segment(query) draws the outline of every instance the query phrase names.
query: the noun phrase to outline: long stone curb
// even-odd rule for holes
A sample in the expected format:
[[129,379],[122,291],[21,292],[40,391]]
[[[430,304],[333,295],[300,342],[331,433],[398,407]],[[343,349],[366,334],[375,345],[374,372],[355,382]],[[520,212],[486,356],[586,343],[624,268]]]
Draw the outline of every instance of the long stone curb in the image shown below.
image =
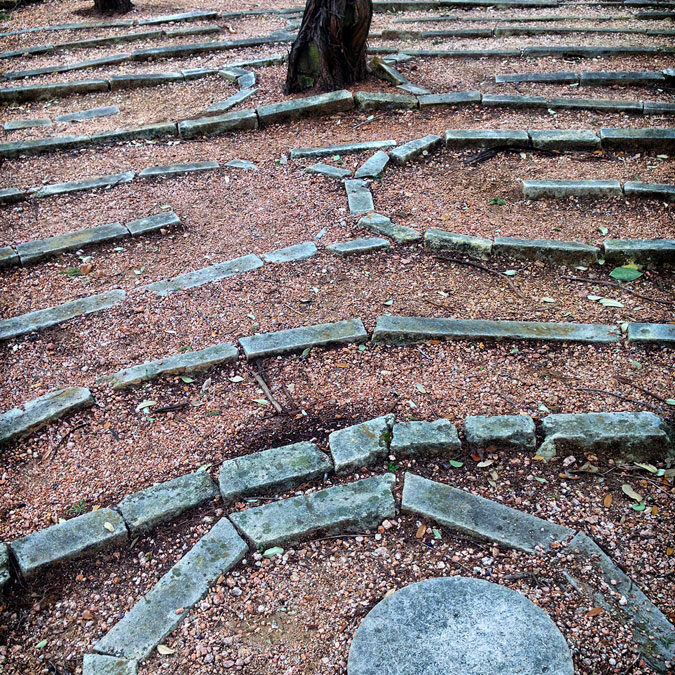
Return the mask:
[[667,202],[675,202],[675,184],[657,184],[632,181],[627,182],[622,186],[618,181],[608,180],[521,180],[523,197],[528,200],[534,200],[546,198],[564,199],[571,196],[582,197],[604,197],[621,196],[654,199]]
[[612,85],[635,86],[655,85],[661,86],[667,83],[665,71],[580,71],[579,72],[527,73],[505,74],[495,74],[495,83],[537,83],[560,84],[578,84],[584,86]]

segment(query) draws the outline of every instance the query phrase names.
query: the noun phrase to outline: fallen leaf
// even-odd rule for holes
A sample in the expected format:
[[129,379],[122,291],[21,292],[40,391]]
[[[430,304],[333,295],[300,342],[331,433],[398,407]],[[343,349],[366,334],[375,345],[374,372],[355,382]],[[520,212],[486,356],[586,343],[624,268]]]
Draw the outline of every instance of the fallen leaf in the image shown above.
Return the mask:
[[420,525],[417,530],[416,533],[416,537],[417,539],[421,539],[424,535],[426,531],[426,526],[424,525]]
[[157,403],[157,402],[153,400],[144,400],[136,406],[136,412],[139,412],[143,410],[151,407],[158,404]]
[[112,532],[114,532],[114,527],[110,522],[106,521],[104,524],[104,528],[109,531]]
[[480,461],[477,465],[477,467],[481,468],[489,466],[494,463],[495,460],[491,459],[487,459],[489,460]]
[[452,466],[456,468],[459,468],[463,466],[463,462],[456,460],[450,460],[449,463]]
[[604,498],[603,503],[604,507],[607,508],[611,507],[613,500],[613,498],[611,494],[607,494]]
[[622,484],[622,491],[630,498],[637,502],[642,502],[643,500],[642,496],[638,493],[628,484]]
[[158,646],[157,644],[157,650],[160,655],[170,655],[175,654],[175,650],[163,644],[159,644]]
[[602,613],[603,611],[601,607],[594,607],[588,612],[587,613],[587,617],[594,617]]
[[348,363],[340,362],[342,363],[337,363],[336,366],[338,368],[348,368],[350,367]]

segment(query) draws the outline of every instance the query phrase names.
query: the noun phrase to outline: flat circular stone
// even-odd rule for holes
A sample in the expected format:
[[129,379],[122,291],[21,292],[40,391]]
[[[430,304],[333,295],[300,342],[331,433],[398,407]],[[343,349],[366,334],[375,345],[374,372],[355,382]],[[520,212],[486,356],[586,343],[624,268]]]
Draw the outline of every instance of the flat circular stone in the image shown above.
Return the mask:
[[564,638],[549,616],[521,594],[500,585],[477,579],[460,577],[430,579],[407,586],[380,601],[366,616],[357,630],[350,649],[347,675],[574,675],[572,658]]

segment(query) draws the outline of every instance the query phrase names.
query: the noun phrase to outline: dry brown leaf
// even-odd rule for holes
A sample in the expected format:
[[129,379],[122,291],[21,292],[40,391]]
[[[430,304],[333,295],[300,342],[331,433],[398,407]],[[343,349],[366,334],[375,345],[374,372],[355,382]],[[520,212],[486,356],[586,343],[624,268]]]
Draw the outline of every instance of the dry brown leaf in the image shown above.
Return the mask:
[[598,615],[602,613],[603,611],[601,607],[594,607],[588,612],[587,613],[587,617],[593,617]]
[[613,498],[611,494],[607,494],[604,498],[603,503],[604,507],[608,508],[612,505],[613,499]]
[[339,368],[348,368],[351,366],[347,363],[342,362],[340,363],[336,363],[336,367]]
[[424,525],[420,525],[417,530],[416,533],[416,537],[417,539],[421,539],[424,535],[426,531],[426,526]]

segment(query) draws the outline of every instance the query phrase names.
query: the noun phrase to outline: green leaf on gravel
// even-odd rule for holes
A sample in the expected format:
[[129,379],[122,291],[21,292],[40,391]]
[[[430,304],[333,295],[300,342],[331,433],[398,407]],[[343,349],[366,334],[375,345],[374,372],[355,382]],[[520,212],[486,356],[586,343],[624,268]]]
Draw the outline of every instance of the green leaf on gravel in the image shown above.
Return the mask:
[[621,489],[627,496],[637,502],[642,502],[643,500],[642,496],[638,493],[628,484],[623,484]]
[[185,383],[193,383],[194,381],[194,379],[186,376],[180,376],[180,379]]
[[433,528],[432,531],[433,534],[436,539],[441,539],[442,537],[442,535],[439,529]]
[[153,400],[144,400],[136,406],[136,412],[145,411],[149,408],[157,404],[157,402]]
[[601,298],[599,301],[600,304],[606,307],[622,308],[625,306],[620,302],[610,298]]
[[637,279],[642,276],[642,272],[638,271],[638,270],[631,266],[622,266],[614,269],[610,272],[609,276],[620,281],[629,282]]
[[603,235],[607,235],[609,231],[608,228],[601,226],[599,228],[598,226],[598,231]]
[[454,460],[450,460],[449,463],[452,466],[456,468],[459,468],[463,466],[463,462],[462,461]]
[[262,406],[266,406],[270,404],[269,403],[266,399],[254,399],[252,400]]
[[358,346],[359,351],[365,351],[367,349],[366,345],[362,344]]
[[307,347],[309,348],[304,349],[301,355],[302,358],[306,358],[310,353],[312,349],[312,347]]
[[517,271],[512,269],[511,269],[504,271],[504,273],[507,276],[515,276],[517,273]]
[[35,645],[35,647],[36,649],[40,649],[44,648],[47,644],[47,640],[45,639],[46,640],[42,640]]
[[234,383],[244,382],[244,378],[238,375],[230,378],[229,379],[230,381]]
[[540,477],[534,477],[534,480],[541,483],[546,483],[548,482],[547,479]]
[[385,306],[389,306],[393,305],[393,299],[389,299],[383,303]]
[[263,552],[263,557],[271,559],[277,556],[281,556],[284,552],[284,548],[278,547],[273,547],[268,549]]
[[546,296],[541,298],[541,302],[551,303],[555,303],[556,302],[555,299],[548,297],[547,298]]
[[675,406],[675,399],[671,398],[667,399],[665,401],[666,404],[671,406]]
[[656,474],[659,470],[654,466],[650,464],[634,462],[635,466],[642,468],[652,473]]
[[632,504],[631,507],[634,510],[640,512],[645,510],[646,506],[643,502],[638,504]]
[[424,386],[418,383],[415,384],[416,388],[420,393],[424,394],[428,393]]

